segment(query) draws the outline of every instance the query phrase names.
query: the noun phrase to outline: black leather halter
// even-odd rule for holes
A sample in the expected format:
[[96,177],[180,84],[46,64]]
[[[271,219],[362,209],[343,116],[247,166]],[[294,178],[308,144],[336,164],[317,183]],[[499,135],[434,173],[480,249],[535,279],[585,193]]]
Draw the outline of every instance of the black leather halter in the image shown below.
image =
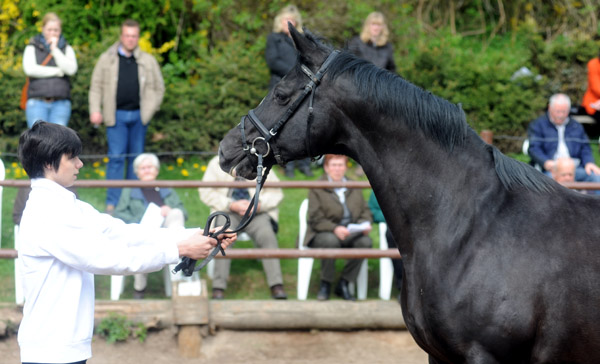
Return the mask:
[[[267,150],[261,157],[267,157],[272,149],[274,156],[278,164],[283,165],[283,160],[274,139],[278,132],[297,110],[305,98],[310,94],[309,104],[308,109],[309,113],[308,117],[306,141],[307,153],[312,157],[309,138],[310,131],[313,115],[313,100],[316,89],[329,66],[341,51],[332,51],[319,69],[315,75],[306,65],[302,64],[301,69],[310,79],[304,89],[303,93],[294,101],[275,125],[269,131],[256,115],[253,109],[245,116],[241,120],[239,126],[241,134],[243,149],[247,154],[259,156],[255,145],[258,141],[265,143]],[[249,119],[260,135],[252,141],[251,148],[248,144],[245,132],[245,119]]]
[[[254,155],[258,158],[256,191],[247,210],[236,228],[227,232],[236,233],[244,229],[254,217],[258,204],[259,194],[270,171],[270,167],[266,168],[263,176],[263,158],[269,155],[272,148],[278,164],[284,164],[275,142],[271,148],[270,140],[276,136],[279,130],[290,118],[296,111],[306,96],[310,93],[309,106],[309,113],[307,125],[306,140],[307,153],[311,156],[309,137],[313,114],[313,98],[317,87],[330,64],[340,52],[336,50],[330,54],[315,75],[309,68],[302,63],[301,70],[311,79],[304,88],[303,94],[289,107],[277,123],[269,131],[251,109],[248,114],[242,118],[239,125],[244,152],[250,155]],[[230,218],[226,213],[218,211],[210,215],[205,226],[203,235],[218,239],[219,235],[228,230],[230,225]],[[224,256],[226,255],[219,240],[217,245],[209,255],[196,267],[196,260],[184,256],[180,263],[173,269],[173,273],[177,273],[180,269],[185,276],[191,276],[193,272],[201,269],[205,266],[220,252]],[[252,141],[252,147],[248,145],[245,133],[245,121],[247,117],[261,135]],[[210,227],[214,219],[219,216],[223,216],[227,220],[219,231],[210,233]],[[267,148],[264,154],[257,153],[256,142],[264,142]]]

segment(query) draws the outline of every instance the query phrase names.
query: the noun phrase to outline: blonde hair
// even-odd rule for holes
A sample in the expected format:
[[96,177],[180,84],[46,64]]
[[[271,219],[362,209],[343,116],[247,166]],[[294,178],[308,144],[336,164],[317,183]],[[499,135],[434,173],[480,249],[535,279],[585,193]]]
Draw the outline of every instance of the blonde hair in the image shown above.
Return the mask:
[[370,42],[371,38],[369,27],[372,23],[380,23],[382,26],[382,32],[376,40],[375,45],[378,46],[383,46],[388,43],[389,35],[389,31],[384,15],[380,12],[371,12],[367,17],[364,22],[362,30],[360,35],[360,39],[365,43]]
[[57,21],[62,27],[62,22],[61,20],[56,13],[52,12],[50,12],[45,14],[42,20],[42,28],[45,27],[48,22],[53,21]]
[[296,29],[301,33],[303,32],[302,27],[302,17],[298,9],[295,5],[289,5],[280,10],[276,16],[274,20],[273,27],[273,32],[279,33],[284,31],[283,26],[280,19],[288,17],[294,19]]

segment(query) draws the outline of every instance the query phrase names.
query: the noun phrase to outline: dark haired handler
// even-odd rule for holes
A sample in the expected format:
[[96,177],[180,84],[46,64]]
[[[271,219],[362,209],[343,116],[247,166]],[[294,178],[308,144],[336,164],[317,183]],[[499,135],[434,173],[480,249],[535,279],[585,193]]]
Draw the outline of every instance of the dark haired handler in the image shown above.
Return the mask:
[[[198,229],[153,228],[143,227],[137,224],[125,224],[121,220],[99,212],[90,205],[77,199],[66,187],[72,186],[83,163],[78,156],[83,148],[79,137],[72,129],[56,124],[39,121],[20,136],[18,153],[20,161],[31,179],[32,190],[23,213],[19,235],[19,262],[22,266],[25,296],[24,315],[18,335],[22,363],[84,363],[90,358],[94,318],[94,274],[122,274],[145,273],[159,270],[168,264],[177,263],[180,257],[185,256],[198,260],[206,257],[216,244],[216,240],[202,235]],[[224,234],[222,242],[225,248],[236,240],[236,234]]]

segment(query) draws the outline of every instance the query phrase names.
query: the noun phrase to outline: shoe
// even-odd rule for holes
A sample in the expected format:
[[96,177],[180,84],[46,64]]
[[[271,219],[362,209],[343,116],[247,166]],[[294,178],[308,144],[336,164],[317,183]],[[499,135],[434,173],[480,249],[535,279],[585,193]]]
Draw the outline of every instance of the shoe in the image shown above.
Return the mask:
[[348,282],[344,279],[340,279],[337,285],[335,290],[335,294],[345,300],[356,301],[356,298],[351,294],[349,289],[348,286]]
[[134,289],[133,298],[137,300],[139,300],[143,299],[145,294],[145,290],[143,290],[139,291]]
[[219,300],[223,300],[224,298],[224,289],[214,288],[212,290],[212,299]]
[[284,300],[288,298],[281,284],[277,284],[271,287],[271,295],[273,299],[280,299]]
[[319,291],[317,295],[317,300],[322,301],[329,300],[330,294],[331,282],[321,281],[320,287]]
[[104,212],[112,216],[114,214],[115,206],[116,205],[108,204],[106,207]]

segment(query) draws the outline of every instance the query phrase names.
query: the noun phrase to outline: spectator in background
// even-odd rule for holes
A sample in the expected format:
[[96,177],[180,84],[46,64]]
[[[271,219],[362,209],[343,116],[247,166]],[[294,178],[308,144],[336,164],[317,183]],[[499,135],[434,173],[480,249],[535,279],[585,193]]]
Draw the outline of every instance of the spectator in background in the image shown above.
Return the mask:
[[[283,198],[283,191],[278,188],[265,188],[260,193],[256,215],[243,231],[250,236],[257,247],[267,249],[274,249],[278,248],[277,236],[279,211],[278,207]],[[231,227],[235,228],[240,222],[248,207],[253,196],[254,188],[200,188],[199,193],[201,201],[211,208],[211,213],[215,211],[230,211]],[[272,298],[277,299],[288,299],[283,287],[283,281],[279,259],[261,259]],[[229,275],[231,263],[231,259],[216,259],[214,275],[212,283],[212,299],[223,299]],[[219,165],[219,159],[216,155],[208,164],[207,168],[202,180],[209,181],[229,182],[234,181],[234,177],[222,171]],[[269,176],[269,181],[280,181],[272,170]],[[223,225],[225,220],[219,216],[216,220],[216,225]]]
[[[163,227],[184,227],[184,223],[187,217],[187,213],[183,204],[177,194],[173,189],[169,188],[147,187],[141,188],[123,188],[121,195],[113,216],[122,220],[126,223],[140,223],[151,202],[160,207],[160,215],[164,218]],[[143,153],[134,158],[133,165],[134,172],[140,181],[155,181],[160,171],[160,163],[158,158],[155,154],[147,153]],[[147,273],[134,274],[134,299],[143,299],[147,284]]]
[[574,182],[575,178],[575,173],[576,167],[574,162],[571,158],[565,157],[561,157],[556,160],[553,167],[552,172],[552,178],[556,181],[560,183],[570,182]]
[[[132,163],[135,157],[144,151],[147,126],[154,114],[160,109],[165,89],[160,67],[154,57],[139,48],[140,27],[138,21],[126,20],[121,27],[120,39],[101,55],[94,68],[89,91],[90,122],[98,127],[103,121],[106,127],[109,160],[106,173],[107,179],[135,179]],[[107,188],[106,213],[113,213],[121,192],[120,188]],[[126,155],[128,167],[124,176]]]
[[549,98],[548,112],[538,118],[531,123],[528,130],[528,136],[530,143],[528,152],[534,162],[541,166],[545,174],[550,175],[558,158],[565,157],[572,158],[576,166],[575,181],[600,182],[600,168],[595,164],[588,137],[583,128],[578,122],[569,117],[571,104],[568,96],[564,94],[556,94]]
[[389,40],[389,30],[383,14],[379,12],[372,12],[367,17],[364,22],[360,35],[351,39],[348,44],[348,50],[357,56],[368,61],[381,68],[396,73],[396,67],[393,56],[394,54],[393,47]]
[[[274,19],[273,32],[268,35],[265,53],[266,62],[269,68],[271,75],[269,85],[269,91],[295,66],[297,59],[297,53],[290,35],[288,27],[288,22],[298,29],[299,32],[303,32],[302,27],[302,17],[297,7],[293,5],[289,5],[282,9]],[[307,176],[312,177],[313,175],[310,166],[310,159],[306,158],[297,161],[298,169]],[[295,171],[296,161],[291,161],[286,164],[285,173],[287,177],[292,178],[295,176],[294,169]]]
[[25,110],[28,128],[31,128],[38,119],[65,126],[68,124],[71,113],[71,88],[69,76],[73,76],[77,71],[78,67],[75,53],[62,34],[62,24],[60,18],[54,13],[47,13],[42,19],[42,32],[30,39],[29,43],[25,48],[23,56],[23,71],[29,78],[28,96]]
[[588,114],[594,118],[597,124],[600,124],[600,103],[600,58],[596,57],[587,62],[587,88],[582,101],[582,105],[585,109],[587,114]]
[[[373,217],[373,222],[378,223],[386,223],[385,219],[375,195],[373,191],[372,191],[368,201],[368,206],[372,213]],[[401,298],[400,294],[402,286],[402,280],[403,272],[402,259],[392,259],[392,264],[394,268],[394,273],[396,280],[396,287],[398,291],[397,299],[399,303]],[[388,226],[386,233],[386,238],[388,245],[388,249],[399,249]]]
[[[372,248],[372,242],[368,235],[371,230],[371,214],[360,189],[334,188],[326,188],[324,189],[311,189],[309,193],[308,224],[304,244],[312,248]],[[348,287],[348,283],[355,282],[363,259],[348,259],[335,289],[335,294],[346,300],[355,300]],[[346,181],[347,157],[342,155],[329,155],[325,156],[323,165],[325,173],[320,179],[335,182]],[[335,259],[321,259],[321,279],[317,300],[328,300],[330,296],[331,286],[335,279]]]

